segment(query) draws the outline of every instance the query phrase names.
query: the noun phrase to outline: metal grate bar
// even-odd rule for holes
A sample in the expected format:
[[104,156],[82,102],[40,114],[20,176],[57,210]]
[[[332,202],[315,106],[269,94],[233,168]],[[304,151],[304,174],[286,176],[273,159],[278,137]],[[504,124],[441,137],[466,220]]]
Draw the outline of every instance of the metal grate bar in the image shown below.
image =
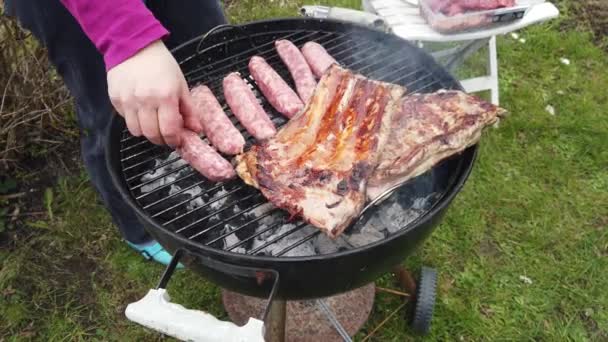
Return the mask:
[[161,148],[162,147],[158,145],[154,145],[150,148],[131,155],[122,159],[121,158],[121,162],[125,162],[141,155],[145,154],[149,154],[153,150]]
[[[138,138],[139,137],[137,137],[130,135],[126,137],[124,137],[119,141],[122,143]],[[127,131],[128,133],[128,130],[124,130]]]
[[321,232],[322,231],[318,230],[314,232],[305,237],[289,246],[274,254],[274,256],[281,256],[295,248],[299,246],[312,239],[321,233]]
[[[130,150],[134,148],[140,146],[150,142],[146,139],[145,139],[141,141],[129,146],[122,149],[121,152],[125,152]],[[128,131],[127,132],[128,134]]]
[[[187,78],[188,76],[204,69],[211,69],[214,71],[211,73],[205,75],[210,76],[218,74],[222,74],[229,70],[233,69],[237,65],[248,59],[246,59],[253,51],[258,55],[263,56],[274,51],[274,41],[270,41],[272,42],[265,43],[258,46],[258,49],[253,48],[242,52],[228,58],[218,61],[195,70],[192,72],[187,74]],[[292,41],[296,42],[305,39],[318,33],[319,32],[314,32],[305,36]],[[224,63],[228,60],[231,60],[237,57],[244,57],[237,60],[239,61],[228,64]],[[296,35],[296,33],[291,34],[278,39],[288,39]],[[218,69],[212,67],[218,64],[222,65]],[[261,47],[270,47],[265,50],[261,50]]]
[[[233,55],[229,58],[235,58],[249,55],[253,52],[258,53],[258,49],[269,46],[274,46],[274,40],[256,46]],[[186,77],[199,72],[204,71],[204,68],[211,69],[217,65],[221,65],[226,62],[226,58],[212,63],[207,64],[203,67],[198,68],[191,71],[185,74]],[[293,32],[283,37],[283,39],[288,39],[300,33],[298,32]],[[268,35],[268,33],[261,34],[256,34],[252,35],[252,38],[261,36],[262,35]],[[243,37],[244,40],[248,37]]]
[[[406,87],[411,88],[416,90],[414,91],[418,91],[419,88],[413,87],[411,86],[413,85],[432,76],[432,74],[428,73],[426,75],[422,76],[415,80],[406,84]],[[404,78],[400,77],[394,82],[398,82],[402,80]]]
[[285,224],[284,219],[281,219],[280,222],[277,222],[271,225],[264,229],[258,230],[257,229],[255,233],[250,236],[231,246],[226,248],[227,251],[230,251],[241,246],[255,238],[271,230],[276,229],[282,225]]
[[164,198],[151,203],[144,206],[143,209],[148,209],[167,200],[177,196],[189,190],[199,186],[207,181],[205,181],[204,180],[182,189],[173,194],[170,195]]
[[[364,43],[355,41],[350,39],[341,44],[344,45],[350,43],[350,45],[345,49],[335,54],[335,57],[353,50],[357,50],[361,46],[365,46]],[[247,59],[243,59],[231,64],[231,66],[236,66],[240,64],[244,64],[241,67],[229,69],[232,71],[237,71],[243,73],[241,74],[249,75],[248,68],[248,64],[246,63]],[[211,82],[207,85],[217,97],[218,90],[221,87],[223,79],[218,77],[215,81]],[[269,57],[265,57],[265,58],[269,65],[273,65],[281,62],[279,55],[275,52]],[[291,77],[288,69],[276,70],[276,67],[275,70],[281,77],[287,81],[291,79]],[[353,55],[371,50],[375,47],[366,46],[363,50],[359,50],[355,53],[350,53]],[[204,74],[192,79],[192,82],[196,82],[203,78],[208,78],[209,74]],[[250,82],[249,76],[243,78],[251,85],[255,84],[255,82]],[[262,56],[266,56],[266,53],[274,51],[273,49],[270,49],[261,54]],[[305,37],[300,39],[291,41],[297,43],[301,40],[305,40]]]
[[166,177],[171,174],[178,173],[182,170],[186,168],[190,168],[189,164],[185,164],[169,172],[153,178],[132,187],[131,190],[135,190],[161,179]]
[[[230,235],[235,233],[242,229],[271,215],[273,211],[270,210],[263,215],[262,215],[237,227],[230,231],[221,235],[210,241],[205,243],[205,247],[211,245],[225,238]],[[262,206],[266,204],[265,202],[261,202],[252,206],[248,210],[244,210],[245,213],[241,212],[233,216],[223,220],[216,225],[224,225],[238,217],[242,215],[245,215],[253,210]],[[190,237],[187,239],[192,239],[196,238],[198,234]]]
[[420,92],[420,91],[430,87],[431,86],[438,83],[435,79],[434,81],[423,86],[416,89],[416,92]]
[[[189,239],[193,239],[206,233],[218,227],[223,226],[228,222],[234,219],[247,214],[248,213],[253,209],[265,204],[261,202],[253,207],[251,207],[247,210],[243,210],[231,216],[226,218],[215,224],[187,238]],[[245,198],[248,199],[254,197],[255,197],[255,195],[251,195],[251,196]],[[262,194],[258,193],[258,198],[260,194],[261,195]]]
[[[137,167],[153,161],[157,159],[165,159],[169,156],[171,152],[165,151],[162,152],[151,157],[143,161],[138,162],[129,166],[124,168],[125,172]],[[162,157],[165,156],[164,158]]]
[[167,183],[141,195],[135,198],[139,200],[148,196],[158,191],[162,190],[188,178],[196,175],[198,174],[194,172],[190,172],[190,173],[183,177],[177,179],[171,182]]
[[[164,223],[165,226],[190,214],[205,208],[214,203],[225,198],[234,193],[235,193],[244,188],[244,186],[240,186],[223,195],[208,202],[204,205],[196,208],[174,218]],[[191,198],[174,205],[151,216],[154,218],[178,207],[184,204],[191,202],[196,199],[200,198],[210,191],[207,191]]]
[[308,224],[304,223],[300,223],[300,224],[286,232],[258,247],[246,253],[252,255],[267,247],[288,236],[300,230],[306,226]]
[[127,177],[127,182],[131,182],[133,180],[141,177],[149,173],[153,173],[157,170],[164,167],[174,163],[180,160],[182,158],[178,157],[168,161],[166,161],[150,169],[151,170],[141,172],[128,178]]
[[[180,233],[198,224],[199,223],[219,214],[227,210],[232,209],[231,205],[238,205],[238,204],[247,200],[257,195],[254,193],[232,202],[228,205],[223,206],[223,208],[207,215],[198,220],[191,223],[183,227],[176,231],[176,233]],[[194,210],[188,213],[189,214],[197,210]]]
[[[222,235],[204,244],[208,246],[217,242],[225,238],[230,235],[235,233],[251,225],[252,224],[257,222],[271,215],[279,209],[272,209],[267,212],[252,220],[245,223],[229,232]],[[250,208],[250,211],[256,208],[266,204],[266,203],[262,202]]]

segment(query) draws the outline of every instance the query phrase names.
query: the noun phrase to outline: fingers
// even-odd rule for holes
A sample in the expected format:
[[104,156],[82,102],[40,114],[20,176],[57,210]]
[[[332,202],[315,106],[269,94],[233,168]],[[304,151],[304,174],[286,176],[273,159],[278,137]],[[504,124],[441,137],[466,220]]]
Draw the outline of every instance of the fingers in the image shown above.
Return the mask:
[[138,137],[142,136],[143,134],[139,121],[139,119],[136,111],[130,111],[125,113],[124,117],[126,122],[127,127],[131,135]]
[[145,137],[153,143],[159,145],[165,144],[164,140],[161,133],[157,113],[157,109],[148,105],[146,106],[140,106],[137,115],[142,132]]
[[180,135],[183,128],[183,121],[178,111],[177,102],[165,102],[158,108],[158,120],[161,136],[168,145],[172,147],[180,146]]
[[180,99],[179,110],[184,120],[185,127],[197,133],[202,133],[204,128],[203,127],[200,116],[195,107],[189,90],[187,86],[183,84]]
[[141,127],[139,123],[138,114],[137,108],[133,108],[128,105],[128,101],[122,100],[127,96],[121,96],[111,93],[110,94],[110,100],[116,111],[120,115],[125,119],[126,125],[131,135],[138,137],[142,136],[143,134]]

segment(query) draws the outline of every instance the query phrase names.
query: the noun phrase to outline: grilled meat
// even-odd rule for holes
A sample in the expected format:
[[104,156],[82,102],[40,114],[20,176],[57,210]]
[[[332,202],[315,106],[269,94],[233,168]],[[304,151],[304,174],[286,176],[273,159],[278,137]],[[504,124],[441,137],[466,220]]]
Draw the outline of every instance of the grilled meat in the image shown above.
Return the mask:
[[305,57],[295,44],[288,40],[283,39],[275,41],[276,49],[281,59],[288,69],[292,77],[296,87],[297,92],[301,99],[304,103],[308,102],[314,91],[317,84],[313,73]]
[[235,116],[252,136],[259,140],[267,139],[276,133],[276,128],[266,112],[247,83],[241,77],[238,73],[232,72],[225,77],[223,81],[223,86],[226,102]]
[[442,160],[448,157],[461,152],[468,147],[478,142],[484,128],[495,123],[502,116],[506,114],[505,110],[471,95],[458,91],[440,91],[435,93],[425,94],[414,94],[406,96],[399,102],[401,107],[392,118],[389,141],[382,151],[379,163],[369,181],[367,193],[369,199],[374,199],[388,189],[423,173]]
[[298,96],[272,67],[267,63],[265,59],[259,56],[255,56],[250,59],[248,67],[253,78],[263,94],[268,101],[277,111],[290,118],[303,108],[304,104]]
[[305,43],[301,49],[302,53],[304,56],[312,71],[317,78],[321,78],[323,75],[329,68],[333,64],[339,64],[327,51],[323,46],[313,41]]
[[245,145],[245,139],[227,116],[212,91],[205,85],[198,85],[191,90],[194,110],[199,118],[201,124],[203,125],[205,134],[213,146],[217,147],[220,152],[231,155],[242,153]]
[[337,66],[333,65],[321,79],[305,109],[297,114],[272,138],[253,146],[249,151],[237,157],[237,174],[248,184],[260,189],[266,198],[277,207],[285,209],[294,216],[301,216],[304,220],[321,229],[331,237],[336,237],[357,217],[365,203],[367,180],[377,165],[379,154],[389,136],[391,119],[398,100],[405,92],[404,88],[396,85],[370,80]]

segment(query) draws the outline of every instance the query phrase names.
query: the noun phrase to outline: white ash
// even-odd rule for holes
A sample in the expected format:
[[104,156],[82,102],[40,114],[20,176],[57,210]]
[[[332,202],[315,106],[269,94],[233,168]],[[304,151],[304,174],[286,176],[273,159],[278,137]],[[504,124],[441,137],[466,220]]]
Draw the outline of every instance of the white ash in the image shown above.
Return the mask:
[[[224,241],[226,248],[230,247],[240,242],[239,238],[235,234],[231,234],[227,236],[226,237]],[[231,225],[226,223],[224,231],[223,230],[222,234],[227,234],[225,233],[231,232],[236,228]],[[242,247],[238,247],[232,250],[232,251],[236,253],[240,253],[243,254],[247,251]]]
[[[178,178],[176,173],[172,173],[167,175],[141,187],[142,193],[147,193],[153,191],[158,188],[174,181]],[[166,173],[165,167],[161,167],[152,172],[144,174],[141,178],[142,183],[147,182],[162,175]],[[155,160],[155,168],[164,163],[160,160]]]
[[[199,186],[196,186],[182,192],[181,194],[189,195],[189,198],[195,198],[188,203],[187,208],[189,210],[202,206],[204,203],[203,199],[199,196],[202,190]],[[178,185],[172,185],[169,191],[169,196],[171,196],[183,190]]]
[[[364,246],[383,239],[389,234],[397,232],[416,219],[428,209],[435,194],[431,194],[425,197],[421,197],[414,200],[405,208],[395,199],[387,201],[383,206],[382,211],[372,215],[364,225],[359,227],[353,227],[353,232],[345,233],[334,239],[329,238],[326,234],[320,233],[314,238],[296,247],[282,256],[308,256],[318,254],[326,254],[338,252],[345,249],[350,249]],[[317,230],[317,228],[308,225],[258,251],[260,253],[273,255],[301,240]],[[256,249],[296,227],[294,223],[286,223],[277,228],[269,230],[254,238],[249,250]],[[281,217],[280,211],[260,220],[257,224],[256,233],[266,230],[270,225],[275,224]],[[267,203],[246,214],[249,219],[259,218],[275,207],[271,204]],[[238,238],[233,234],[226,238],[225,243],[228,247],[238,242]],[[238,248],[233,251],[246,252],[243,248]],[[232,229],[228,224],[226,229]]]
[[369,244],[374,242],[382,240],[386,235],[382,232],[378,230],[372,229],[371,226],[366,225],[360,232],[351,235],[344,238],[348,241],[348,243],[354,247],[361,247]]
[[[174,182],[178,177],[181,172],[171,172],[187,163],[175,152],[172,152],[165,160],[157,159],[155,161],[155,170],[147,173],[142,176],[140,180],[146,182],[163,175],[163,174],[167,174],[167,175],[141,187],[141,193],[147,193],[153,191],[158,188],[167,184]],[[159,167],[159,166],[177,158],[178,159],[166,165]]]
[[172,185],[170,188],[169,192],[169,196],[173,196],[174,195],[180,191],[181,191],[181,189],[180,187],[176,185]]
[[209,207],[212,211],[217,210],[219,210],[224,204],[227,200],[229,196],[224,197],[220,199],[219,198],[226,195],[228,192],[223,188],[214,194],[214,196],[207,202],[209,203]]
[[194,200],[191,200],[188,205],[188,209],[191,210],[195,208],[197,208],[204,205],[204,202],[201,196],[198,196],[201,194],[202,190],[199,186],[195,186],[183,192],[186,194],[190,195],[190,198],[194,198]]
[[[281,239],[259,251],[266,254],[275,255],[282,250],[292,245],[313,232],[313,228],[305,227],[294,232],[286,237]],[[279,236],[288,232],[297,226],[294,224],[283,224],[280,228],[271,230],[268,234],[263,234],[255,238],[253,244],[252,249],[256,249]],[[292,249],[282,256],[305,256],[314,255],[315,251],[314,247],[310,241],[308,241]]]
[[347,249],[351,247],[349,243],[345,239],[343,235],[340,236],[334,240],[330,238],[325,234],[319,234],[314,240],[314,244],[317,254],[328,254],[338,252],[342,248],[347,248]]
[[[274,209],[274,206],[270,203],[266,203],[246,213],[245,216],[250,220],[258,218],[266,214]],[[270,215],[266,216],[258,221],[257,220],[258,230],[262,230],[273,224],[275,221],[276,223],[279,215],[281,215],[277,212]]]

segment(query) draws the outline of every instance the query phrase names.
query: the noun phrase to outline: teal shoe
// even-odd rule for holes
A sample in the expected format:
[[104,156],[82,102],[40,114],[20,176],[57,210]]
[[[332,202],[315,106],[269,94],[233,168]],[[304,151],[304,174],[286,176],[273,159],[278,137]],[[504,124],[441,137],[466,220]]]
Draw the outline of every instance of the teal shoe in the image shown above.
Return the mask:
[[[165,250],[158,242],[154,241],[144,244],[134,244],[127,241],[127,244],[140,253],[145,259],[155,261],[164,265],[168,265],[172,259],[172,255]],[[177,266],[178,270],[179,269],[185,268],[180,262]]]

